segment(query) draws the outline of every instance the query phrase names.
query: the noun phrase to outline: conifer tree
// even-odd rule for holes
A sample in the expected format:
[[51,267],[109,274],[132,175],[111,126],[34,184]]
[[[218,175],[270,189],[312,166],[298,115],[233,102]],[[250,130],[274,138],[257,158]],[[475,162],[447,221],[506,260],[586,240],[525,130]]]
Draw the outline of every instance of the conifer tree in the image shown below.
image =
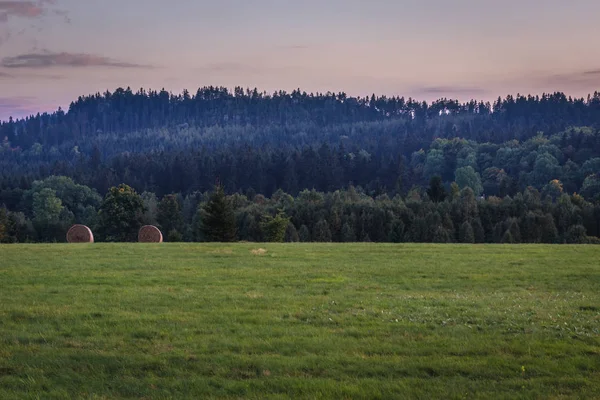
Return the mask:
[[475,243],[475,237],[474,230],[470,222],[469,221],[465,221],[460,227],[459,232],[459,241],[462,243]]
[[201,206],[200,211],[200,229],[203,235],[204,240],[211,242],[232,242],[236,240],[237,232],[237,225],[233,209],[225,194],[223,186],[217,184],[207,203]]
[[286,231],[290,222],[290,218],[286,216],[281,210],[275,217],[268,215],[264,216],[263,221],[261,221],[261,228],[264,234],[265,240],[268,242],[284,242],[286,234]]
[[328,224],[326,220],[320,219],[317,223],[314,228],[313,238],[317,242],[332,242],[332,237],[331,232]]
[[427,189],[427,193],[431,201],[438,203],[444,201],[447,195],[444,187],[442,181],[441,177],[436,175],[431,178],[429,188]]
[[310,232],[307,226],[303,224],[300,228],[298,232],[300,242],[309,242],[311,241],[311,237]]
[[161,229],[165,232],[170,233],[173,231],[181,232],[183,224],[183,215],[176,195],[165,195],[158,205],[157,210],[157,221]]
[[0,207],[0,243],[2,243],[8,235],[7,236],[8,226],[8,213],[6,208],[4,207]]
[[356,236],[353,227],[347,222],[343,224],[342,229],[341,236],[342,242],[355,242],[356,240]]
[[299,242],[300,240],[298,232],[295,226],[292,222],[288,222],[288,223],[285,234],[285,242],[292,243]]

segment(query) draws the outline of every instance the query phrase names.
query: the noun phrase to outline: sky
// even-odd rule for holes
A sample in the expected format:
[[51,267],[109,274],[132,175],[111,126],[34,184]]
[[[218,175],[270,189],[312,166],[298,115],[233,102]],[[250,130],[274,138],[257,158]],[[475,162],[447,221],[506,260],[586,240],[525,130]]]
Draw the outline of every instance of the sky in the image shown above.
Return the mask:
[[300,89],[309,92],[342,91],[350,95],[397,95],[430,101],[444,97],[466,101],[470,99],[492,100],[500,96],[561,91],[579,98],[600,89],[600,0],[200,0],[0,0],[0,119],[56,110],[60,105],[64,109],[79,96],[124,87],[168,90],[177,93],[208,85],[256,88],[267,91]]

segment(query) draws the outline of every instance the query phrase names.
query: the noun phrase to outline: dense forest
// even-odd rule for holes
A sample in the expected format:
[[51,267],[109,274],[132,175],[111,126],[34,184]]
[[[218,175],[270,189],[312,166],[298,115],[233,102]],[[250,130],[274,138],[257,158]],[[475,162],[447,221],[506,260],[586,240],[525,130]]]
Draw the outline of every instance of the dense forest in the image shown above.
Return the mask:
[[[208,87],[199,89],[195,94],[123,89],[79,98],[65,110],[0,123],[0,238],[4,242],[63,241],[67,226],[78,221],[92,226],[100,240],[134,240],[135,228],[145,222],[160,225],[169,240],[216,240],[205,227],[212,198],[221,191],[222,208],[230,209],[231,230],[227,238],[237,240],[443,242],[500,242],[595,243],[600,233],[600,92],[577,100],[560,93],[499,98],[494,103],[441,99],[430,104],[400,97],[350,97],[343,93],[309,94],[300,91],[268,93],[251,90]],[[107,216],[102,207],[119,197],[118,187],[137,200],[139,207],[122,216]],[[116,218],[127,219],[131,231],[120,238],[111,226]]]

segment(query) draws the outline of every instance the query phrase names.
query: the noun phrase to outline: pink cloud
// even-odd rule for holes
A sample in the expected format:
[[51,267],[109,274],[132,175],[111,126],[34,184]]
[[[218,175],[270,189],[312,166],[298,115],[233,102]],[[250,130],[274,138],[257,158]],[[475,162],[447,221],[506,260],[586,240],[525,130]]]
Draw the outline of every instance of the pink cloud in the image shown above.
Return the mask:
[[151,66],[115,60],[105,56],[82,53],[73,53],[63,52],[59,53],[45,52],[23,54],[12,57],[6,57],[1,60],[1,65],[6,68],[16,69],[21,68],[46,68],[58,66],[69,67],[92,67],[96,66],[105,67],[128,68],[151,68]]

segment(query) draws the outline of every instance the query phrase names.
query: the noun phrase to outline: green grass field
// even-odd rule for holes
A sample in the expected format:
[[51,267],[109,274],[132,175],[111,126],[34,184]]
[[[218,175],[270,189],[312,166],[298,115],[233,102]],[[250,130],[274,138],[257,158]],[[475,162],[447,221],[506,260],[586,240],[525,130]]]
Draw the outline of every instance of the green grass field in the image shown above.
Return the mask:
[[[229,398],[544,398],[600,398],[600,246],[506,246],[331,244],[244,244],[166,244],[20,245],[0,246],[0,399]],[[261,247],[267,250],[264,255],[251,252]]]

